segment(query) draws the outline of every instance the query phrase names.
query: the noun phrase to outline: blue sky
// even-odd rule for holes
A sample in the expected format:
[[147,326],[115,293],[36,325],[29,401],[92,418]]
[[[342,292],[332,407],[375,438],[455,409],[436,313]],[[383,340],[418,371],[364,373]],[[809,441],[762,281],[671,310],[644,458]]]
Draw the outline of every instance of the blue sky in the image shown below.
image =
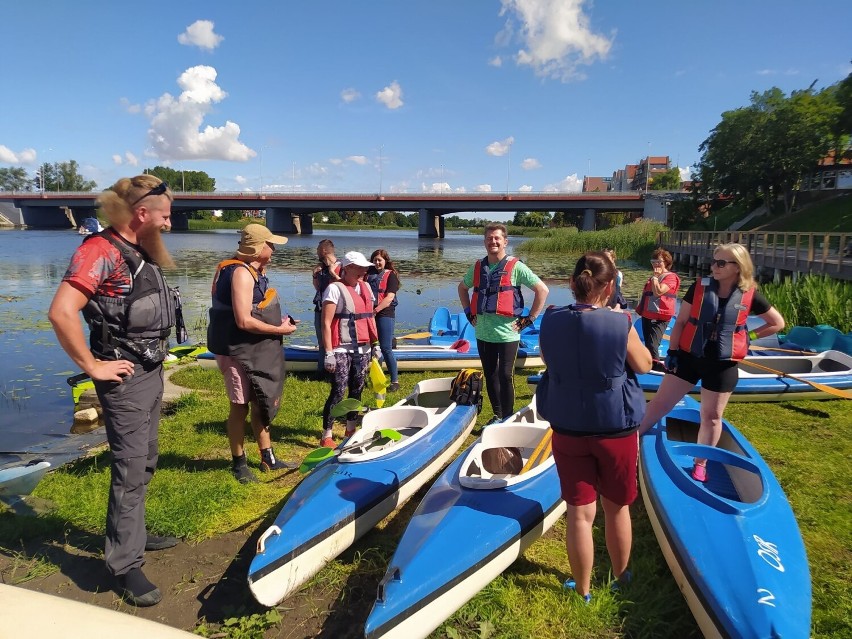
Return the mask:
[[6,51],[0,107],[0,166],[23,166],[33,173],[40,162],[77,160],[84,176],[103,187],[158,163],[185,170],[203,170],[216,178],[217,190],[324,192],[479,192],[579,190],[584,175],[607,175],[648,155],[667,155],[684,170],[699,158],[698,147],[721,118],[721,112],[748,105],[750,93],[777,86],[785,91],[832,85],[852,71],[849,41],[852,1],[829,0],[816,4],[790,0],[719,0],[699,2],[650,2],[554,0],[373,0],[147,2],[45,0],[5,4],[0,32]]

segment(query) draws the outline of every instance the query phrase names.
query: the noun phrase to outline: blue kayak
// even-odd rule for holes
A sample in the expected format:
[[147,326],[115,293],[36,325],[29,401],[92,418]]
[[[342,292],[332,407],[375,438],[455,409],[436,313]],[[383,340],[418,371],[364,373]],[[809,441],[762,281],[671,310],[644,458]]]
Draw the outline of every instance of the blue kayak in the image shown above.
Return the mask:
[[[456,459],[433,484],[410,520],[378,590],[378,597],[366,622],[365,635],[368,639],[389,638],[409,639],[425,637],[508,567],[565,512],[555,465],[548,447],[538,446],[550,431],[549,423],[538,417],[533,404],[521,410],[503,423],[490,426],[476,442]],[[524,466],[538,447],[542,460],[523,473]]]
[[[811,608],[811,582],[804,544],[791,506],[769,467],[741,433],[728,422],[723,420],[723,433],[717,448],[696,444],[699,421],[699,404],[687,397],[640,440],[640,484],[644,502],[656,536],[671,571],[705,637],[755,638],[808,638],[810,630]],[[694,455],[707,459],[708,482],[701,484],[690,477]]]
[[[811,384],[821,385],[837,391],[847,391],[852,389],[852,356],[836,351],[829,351],[824,353],[780,356],[749,356],[741,362],[738,371],[739,378],[730,401],[784,401],[804,399],[829,399],[837,395]],[[664,376],[662,372],[653,371],[636,376],[646,396],[651,396],[658,390]],[[528,384],[533,390],[541,378],[541,373],[527,377]],[[696,396],[700,394],[701,384],[700,380],[689,393]],[[762,367],[767,367],[776,372],[769,372]],[[784,375],[793,375],[796,379]]]
[[[390,407],[372,411],[365,415],[360,429],[346,441],[346,450],[321,463],[293,490],[272,526],[265,531],[258,542],[258,551],[250,566],[247,582],[253,595],[262,605],[273,606],[294,592],[324,566],[403,503],[439,471],[455,453],[473,428],[477,415],[476,407],[458,405],[449,398],[451,377],[420,381],[407,398]],[[374,437],[380,429],[394,429],[403,436],[398,442]]]

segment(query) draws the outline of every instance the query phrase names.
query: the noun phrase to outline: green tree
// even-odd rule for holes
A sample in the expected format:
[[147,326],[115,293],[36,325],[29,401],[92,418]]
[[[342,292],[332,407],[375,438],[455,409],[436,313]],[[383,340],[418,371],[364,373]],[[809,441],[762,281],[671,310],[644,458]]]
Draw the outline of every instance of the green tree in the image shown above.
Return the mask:
[[840,108],[831,91],[815,93],[812,87],[802,91],[794,92],[788,97],[777,87],[761,94],[752,93],[750,106],[723,113],[722,120],[698,149],[703,154],[697,165],[697,178],[702,194],[723,194],[751,206],[761,199],[771,209],[781,199],[785,213],[792,209],[794,192],[802,173],[810,171],[832,146],[832,127],[840,115]]
[[224,210],[221,217],[222,221],[227,222],[235,222],[240,221],[243,217],[243,212],[240,210]]
[[32,181],[23,167],[11,167],[9,168],[0,168],[0,191],[32,191],[33,186]]
[[48,163],[41,164],[32,183],[34,189],[46,191],[62,191],[89,192],[97,188],[96,182],[84,178],[79,172],[79,165],[74,159],[66,162]]
[[651,190],[674,191],[679,190],[681,185],[680,172],[676,166],[666,171],[658,174],[652,178],[649,189]]
[[515,226],[528,226],[528,222],[527,222],[529,214],[524,211],[517,211],[514,216],[512,223]]
[[153,175],[167,182],[172,190],[176,192],[211,192],[215,191],[215,178],[210,177],[205,171],[197,171],[177,170],[169,167],[157,166],[151,169],[146,169],[146,173]]

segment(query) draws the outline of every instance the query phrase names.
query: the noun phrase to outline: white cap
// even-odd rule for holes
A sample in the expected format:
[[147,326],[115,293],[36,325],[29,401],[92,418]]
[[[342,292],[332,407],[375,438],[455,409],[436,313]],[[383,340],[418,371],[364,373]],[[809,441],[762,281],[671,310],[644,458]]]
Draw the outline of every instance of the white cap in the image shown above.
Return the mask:
[[354,265],[364,267],[369,267],[373,266],[362,253],[354,251],[346,253],[341,261],[341,268],[344,268],[349,265]]

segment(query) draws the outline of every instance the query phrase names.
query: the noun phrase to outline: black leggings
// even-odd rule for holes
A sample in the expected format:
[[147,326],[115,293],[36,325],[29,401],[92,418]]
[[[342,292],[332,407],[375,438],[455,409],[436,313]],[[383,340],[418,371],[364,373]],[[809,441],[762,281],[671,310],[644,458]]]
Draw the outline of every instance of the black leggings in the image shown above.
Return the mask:
[[514,367],[520,341],[497,343],[476,340],[486,382],[487,393],[495,416],[502,418],[506,417],[514,412],[514,401],[515,397],[514,382]]

